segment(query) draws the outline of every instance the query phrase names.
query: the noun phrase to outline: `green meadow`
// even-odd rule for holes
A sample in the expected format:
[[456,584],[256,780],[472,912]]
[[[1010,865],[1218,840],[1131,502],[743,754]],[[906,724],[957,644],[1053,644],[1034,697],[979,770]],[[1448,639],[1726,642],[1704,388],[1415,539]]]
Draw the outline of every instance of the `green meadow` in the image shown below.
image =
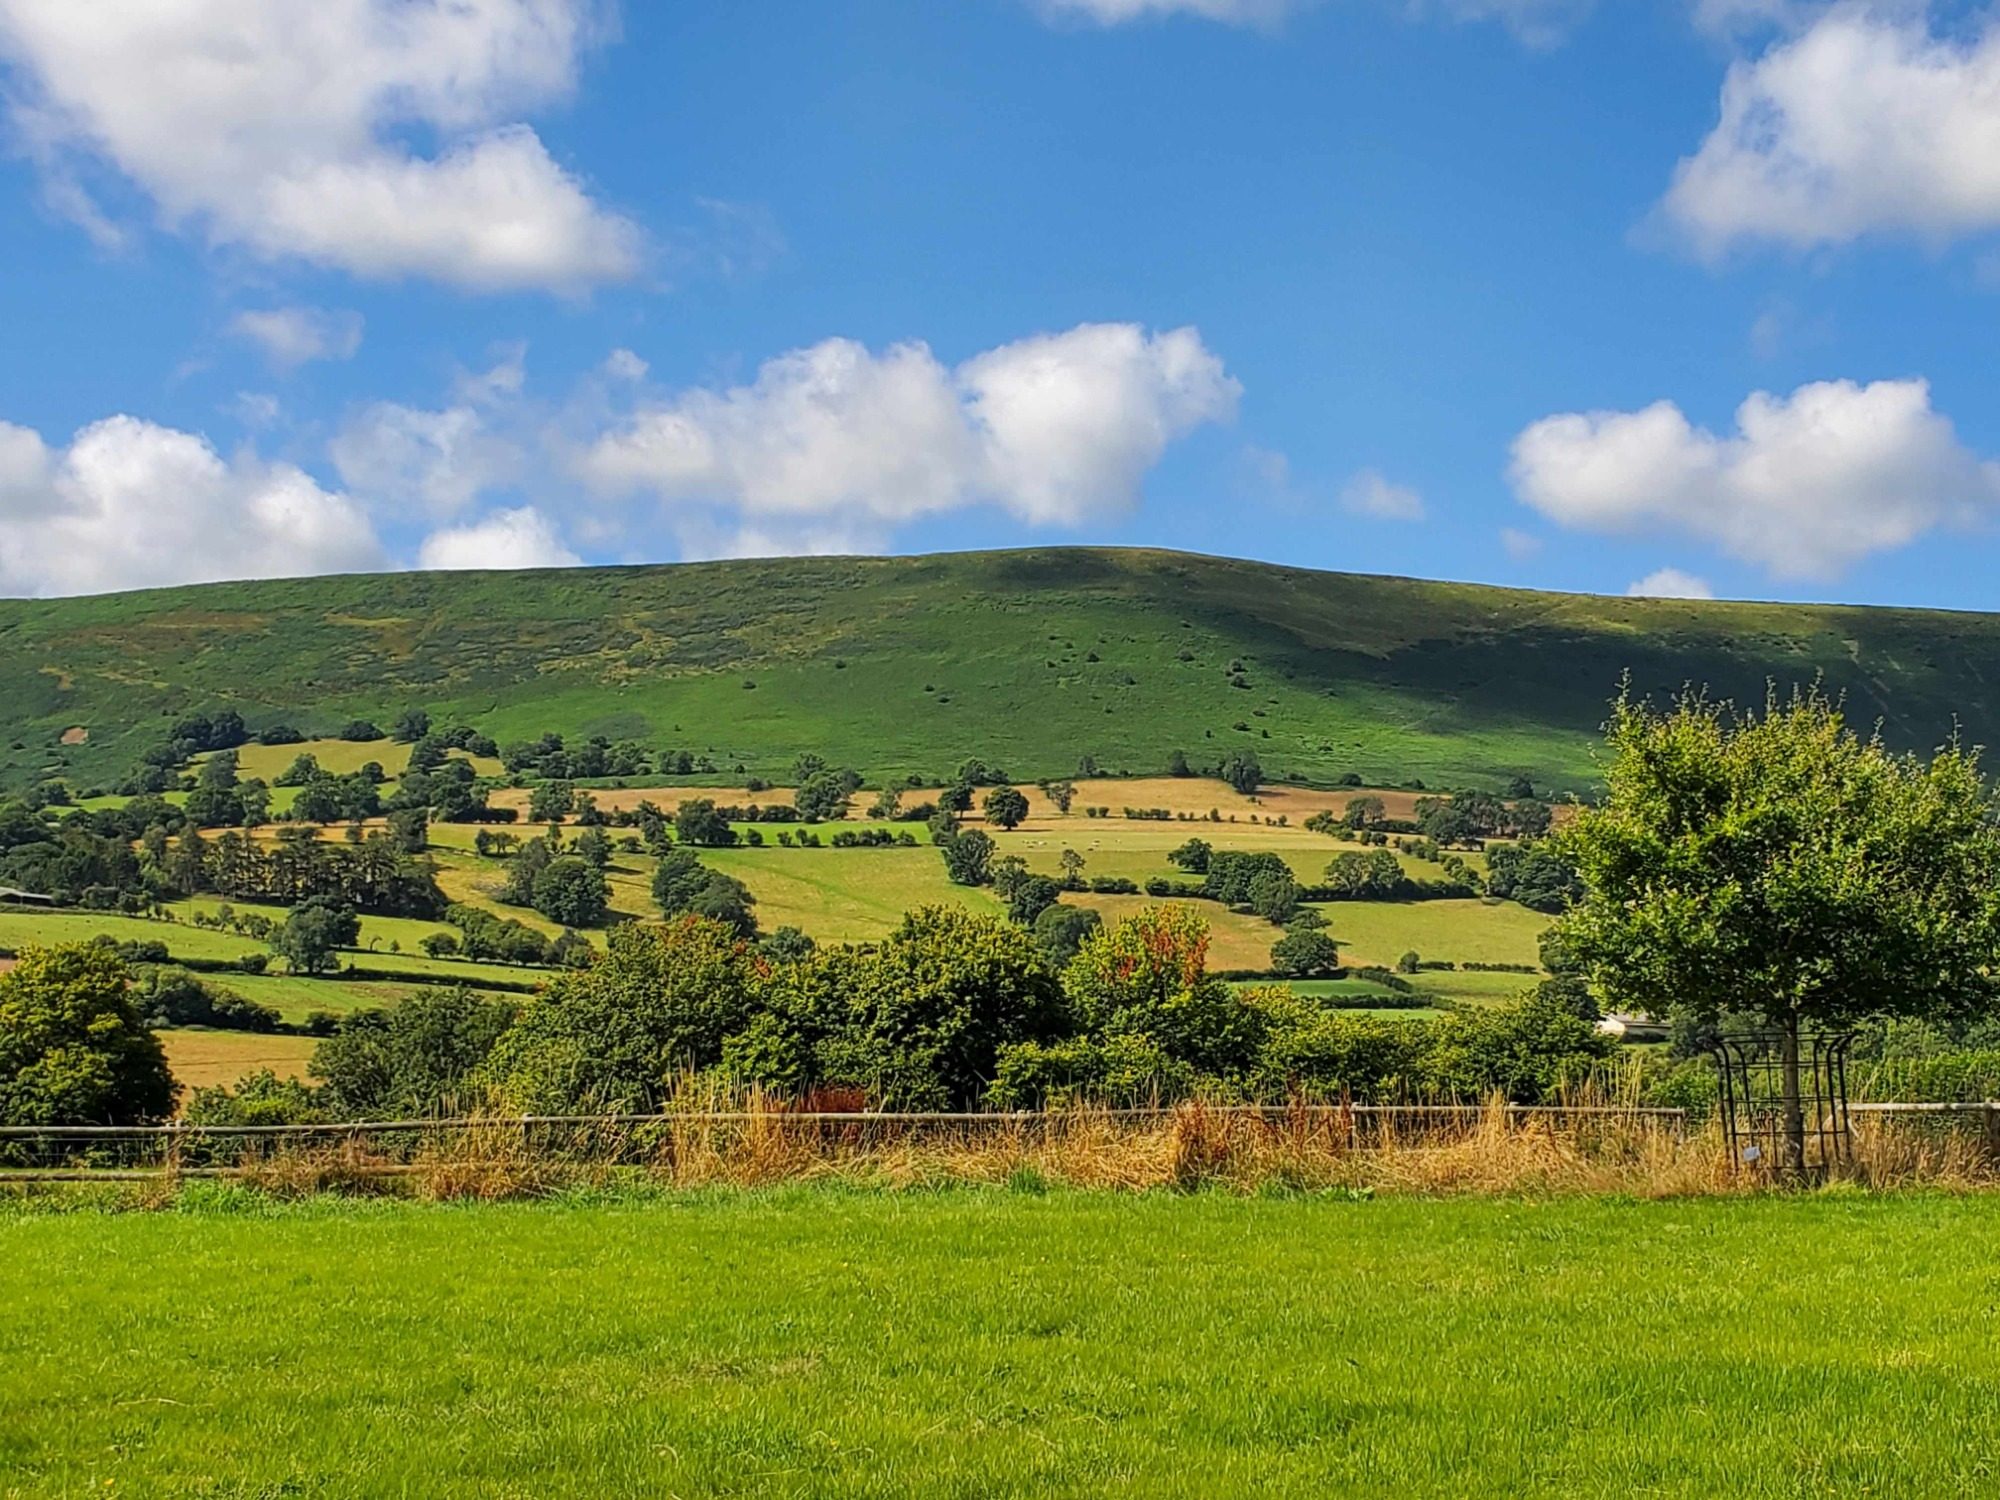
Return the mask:
[[1982,1200],[1923,1196],[1808,1195],[1644,1202],[1585,1198],[1344,1199],[957,1189],[915,1193],[796,1189],[448,1207],[186,1190],[173,1211],[133,1214],[25,1203],[0,1211],[0,1487],[16,1495],[677,1496],[1273,1496],[1941,1496],[1991,1493],[2000,1410],[1994,1279],[2000,1223]]

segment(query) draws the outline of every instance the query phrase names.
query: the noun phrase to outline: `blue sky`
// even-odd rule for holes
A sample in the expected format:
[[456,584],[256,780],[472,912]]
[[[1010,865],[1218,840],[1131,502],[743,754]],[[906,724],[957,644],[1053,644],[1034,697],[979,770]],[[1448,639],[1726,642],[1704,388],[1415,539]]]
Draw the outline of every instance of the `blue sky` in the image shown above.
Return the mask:
[[1735,0],[1021,0],[591,3],[587,0],[327,0],[308,21],[253,0],[0,0],[7,142],[0,191],[0,593],[60,593],[249,574],[1080,542],[1153,544],[1323,566],[1560,588],[1988,607],[2000,479],[1993,330],[2000,289],[2000,32],[1985,9]]

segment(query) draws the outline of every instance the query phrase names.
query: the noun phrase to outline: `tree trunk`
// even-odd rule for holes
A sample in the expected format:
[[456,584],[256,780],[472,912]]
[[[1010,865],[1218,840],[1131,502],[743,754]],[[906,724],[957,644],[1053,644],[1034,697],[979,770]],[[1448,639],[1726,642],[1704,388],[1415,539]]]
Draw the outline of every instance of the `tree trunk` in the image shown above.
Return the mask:
[[1783,1145],[1783,1160],[1786,1173],[1794,1177],[1802,1176],[1805,1168],[1805,1125],[1801,1092],[1800,1063],[1800,1020],[1795,1011],[1788,1014],[1783,1029],[1781,1047],[1784,1140]]

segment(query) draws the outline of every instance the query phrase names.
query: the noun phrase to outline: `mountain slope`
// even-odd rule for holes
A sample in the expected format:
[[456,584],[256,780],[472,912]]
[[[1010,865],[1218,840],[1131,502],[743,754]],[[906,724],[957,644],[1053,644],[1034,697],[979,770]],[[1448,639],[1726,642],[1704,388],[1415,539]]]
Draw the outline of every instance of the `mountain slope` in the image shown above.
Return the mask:
[[1086,753],[1107,769],[1158,770],[1177,747],[1200,765],[1247,745],[1273,774],[1484,785],[1519,771],[1566,786],[1588,782],[1596,731],[1623,672],[1644,692],[1700,682],[1723,694],[1760,699],[1765,681],[1826,680],[1899,745],[1931,747],[1959,720],[1975,741],[2000,731],[2000,617],[1923,611],[1601,598],[1320,572],[1157,551],[1050,549],[905,558],[820,558],[501,573],[414,573],[212,585],[66,600],[0,602],[0,783],[66,773],[80,786],[117,780],[178,713],[236,707],[254,727],[280,719],[322,733],[357,715],[385,720],[412,704],[507,740],[553,730],[697,750],[769,775],[809,748],[872,774],[939,773],[976,753],[1022,778],[1068,773]]

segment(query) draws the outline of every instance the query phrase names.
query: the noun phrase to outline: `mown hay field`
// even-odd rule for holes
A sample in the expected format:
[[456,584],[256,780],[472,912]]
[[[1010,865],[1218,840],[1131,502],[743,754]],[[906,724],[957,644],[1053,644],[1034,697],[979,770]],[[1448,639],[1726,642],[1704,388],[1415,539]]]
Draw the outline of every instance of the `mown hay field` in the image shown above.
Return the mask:
[[205,1029],[170,1029],[154,1033],[159,1037],[173,1075],[186,1091],[203,1087],[235,1085],[240,1079],[268,1069],[281,1077],[305,1078],[306,1065],[317,1042],[313,1037],[290,1034],[267,1034]]
[[2000,1221],[1984,1198],[1918,1194],[1757,1196],[1655,1201],[1596,1198],[1276,1196],[967,1189],[905,1193],[799,1188],[610,1196],[460,1207],[316,1198],[288,1204],[238,1190],[184,1190],[175,1213],[0,1211],[0,1453],[14,1493],[885,1497],[1612,1496],[1973,1495],[1988,1490],[2000,1417],[2000,1342],[1992,1335]]

